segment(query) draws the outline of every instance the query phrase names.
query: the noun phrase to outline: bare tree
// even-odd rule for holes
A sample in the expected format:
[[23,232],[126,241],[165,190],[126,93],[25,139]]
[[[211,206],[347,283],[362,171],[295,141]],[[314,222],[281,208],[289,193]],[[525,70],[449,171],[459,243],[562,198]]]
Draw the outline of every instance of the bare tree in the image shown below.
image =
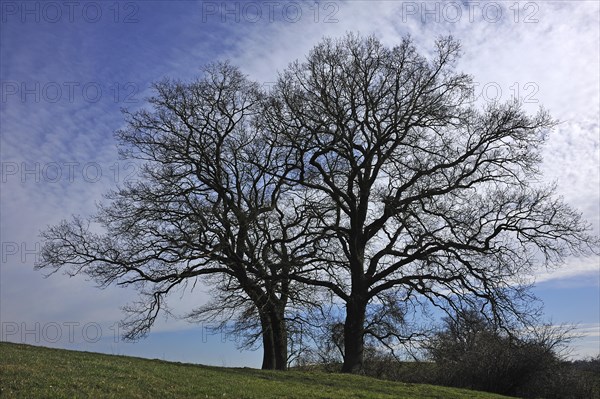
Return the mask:
[[288,164],[293,171],[281,178],[313,192],[310,207],[320,222],[311,228],[340,252],[334,256],[326,254],[317,255],[318,264],[303,269],[295,280],[330,290],[345,303],[343,372],[359,372],[363,364],[364,335],[377,330],[366,327],[367,306],[379,303],[378,297],[392,289],[399,300],[428,303],[449,311],[477,303],[490,310],[497,322],[527,319],[527,291],[519,280],[540,265],[558,265],[568,255],[586,254],[597,249],[597,239],[589,236],[589,228],[579,214],[555,196],[555,188],[539,184],[540,149],[555,122],[542,109],[536,116],[528,116],[517,101],[478,109],[472,104],[473,79],[454,70],[460,54],[460,44],[450,37],[438,39],[431,57],[420,55],[409,37],[390,50],[373,37],[363,38],[350,35],[341,40],[325,39],[311,51],[305,62],[294,62],[281,74],[265,114],[274,144],[295,154]]
[[[37,268],[55,271],[62,269],[71,275],[86,274],[100,285],[136,286],[142,299],[126,309],[130,316],[125,320],[126,338],[137,339],[148,332],[160,311],[165,309],[166,296],[175,289],[211,275],[221,295],[217,313],[222,317],[231,309],[237,317],[254,317],[258,321],[264,354],[262,368],[285,369],[287,364],[287,344],[285,310],[296,283],[286,276],[301,263],[310,249],[310,242],[298,240],[308,220],[299,206],[295,208],[285,181],[285,154],[270,145],[257,127],[256,119],[264,95],[257,84],[247,80],[237,68],[225,63],[207,66],[205,77],[190,84],[167,80],[155,85],[156,96],[149,100],[154,109],[126,113],[128,128],[117,133],[123,156],[143,163],[141,178],[107,194],[109,203],[100,207],[96,216],[87,221],[77,218],[49,228],[41,234],[45,241]],[[188,316],[196,320],[216,314],[210,305],[197,309]],[[98,224],[106,233],[97,234],[89,230],[90,222]]]

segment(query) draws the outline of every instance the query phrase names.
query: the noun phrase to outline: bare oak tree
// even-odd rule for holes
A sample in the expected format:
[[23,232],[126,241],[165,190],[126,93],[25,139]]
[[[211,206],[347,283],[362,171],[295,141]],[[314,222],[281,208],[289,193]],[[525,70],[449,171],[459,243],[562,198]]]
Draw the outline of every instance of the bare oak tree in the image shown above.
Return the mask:
[[[225,63],[206,67],[206,77],[190,84],[166,80],[155,85],[156,96],[149,100],[154,109],[127,113],[127,129],[117,132],[123,156],[144,163],[139,181],[131,182],[107,195],[108,204],[100,207],[97,215],[91,221],[104,229],[105,234],[94,234],[89,227],[89,222],[78,218],[47,229],[42,235],[45,241],[37,269],[66,270],[68,274],[87,274],[103,287],[112,284],[138,287],[142,300],[127,309],[130,315],[124,323],[127,338],[136,339],[146,334],[165,305],[165,299],[171,291],[209,276],[216,287],[219,314],[230,317],[257,318],[264,352],[262,368],[285,369],[287,364],[287,338],[285,312],[295,283],[286,276],[305,258],[307,240],[295,246],[308,220],[299,207],[289,208],[288,188],[281,176],[286,176],[284,154],[267,142],[255,123],[263,96],[258,84],[248,81],[238,69]],[[202,321],[216,315],[214,306],[203,305],[188,316]]]
[[480,110],[472,103],[473,79],[454,70],[460,54],[460,44],[450,37],[439,39],[431,56],[420,55],[409,37],[390,50],[373,37],[363,38],[349,35],[340,41],[325,39],[311,51],[305,62],[294,62],[281,74],[265,114],[273,145],[291,150],[289,168],[294,170],[281,178],[313,192],[309,207],[320,222],[311,227],[340,252],[334,257],[324,254],[316,257],[319,263],[303,269],[295,281],[328,289],[345,303],[343,372],[361,371],[365,335],[375,330],[365,328],[368,305],[381,304],[382,295],[392,290],[399,301],[424,301],[448,311],[477,303],[490,310],[499,324],[510,319],[525,320],[527,292],[520,280],[540,265],[558,265],[566,256],[584,254],[597,247],[597,240],[589,235],[589,226],[581,220],[580,215],[556,197],[554,187],[539,184],[540,151],[548,131],[555,123],[544,110],[529,117],[518,102],[490,105]]

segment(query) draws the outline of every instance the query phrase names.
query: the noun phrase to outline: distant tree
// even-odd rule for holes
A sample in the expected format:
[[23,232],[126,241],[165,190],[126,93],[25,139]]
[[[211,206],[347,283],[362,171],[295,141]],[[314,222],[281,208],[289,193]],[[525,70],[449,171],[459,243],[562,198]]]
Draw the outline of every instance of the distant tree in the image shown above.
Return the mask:
[[[136,339],[148,333],[160,311],[165,309],[165,300],[171,291],[210,277],[217,294],[217,301],[200,307],[188,316],[194,320],[203,320],[218,316],[257,320],[264,353],[262,368],[285,369],[287,364],[287,339],[285,310],[298,284],[287,277],[311,251],[306,240],[298,241],[309,219],[287,194],[285,154],[268,143],[256,122],[264,95],[257,84],[246,79],[238,69],[226,63],[207,66],[205,77],[189,84],[167,80],[154,85],[156,95],[149,100],[153,109],[126,113],[127,128],[117,133],[123,157],[144,163],[139,178],[108,194],[109,203],[99,207],[97,215],[87,221],[77,217],[48,228],[41,234],[45,241],[37,268],[52,271],[65,270],[69,275],[86,274],[100,285],[135,286],[141,295],[141,301],[127,308],[130,316],[124,322],[126,339]],[[90,222],[104,229],[104,234],[93,233]]]
[[343,372],[358,372],[362,369],[365,335],[391,336],[366,327],[369,306],[380,306],[384,293],[392,291],[399,302],[432,304],[449,312],[477,302],[490,311],[497,323],[527,318],[527,292],[518,280],[540,265],[559,265],[566,256],[593,253],[598,244],[579,214],[556,197],[554,187],[539,184],[542,143],[555,123],[545,111],[528,117],[518,102],[490,105],[480,110],[472,103],[473,83],[470,77],[454,70],[461,51],[458,42],[450,37],[439,39],[431,56],[421,56],[409,37],[390,50],[373,37],[347,36],[340,40],[326,39],[313,48],[304,62],[294,62],[280,75],[265,113],[265,122],[274,146],[290,149],[289,170],[282,179],[311,191],[307,206],[320,221],[311,228],[338,253],[317,255],[318,264],[292,277],[298,282],[328,289],[345,304]]

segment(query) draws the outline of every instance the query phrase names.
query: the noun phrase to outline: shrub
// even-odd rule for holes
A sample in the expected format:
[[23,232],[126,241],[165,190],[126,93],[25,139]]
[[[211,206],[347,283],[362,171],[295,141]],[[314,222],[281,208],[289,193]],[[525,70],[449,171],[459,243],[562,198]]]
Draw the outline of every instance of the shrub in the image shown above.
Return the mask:
[[508,331],[497,327],[477,311],[468,310],[459,313],[455,317],[445,319],[443,329],[434,335],[427,347],[429,355],[437,364],[438,380],[441,384],[525,397],[539,397],[541,391],[548,391],[543,388],[556,385],[557,377],[567,378],[560,356],[560,349],[573,337],[568,329],[546,325],[529,332]]

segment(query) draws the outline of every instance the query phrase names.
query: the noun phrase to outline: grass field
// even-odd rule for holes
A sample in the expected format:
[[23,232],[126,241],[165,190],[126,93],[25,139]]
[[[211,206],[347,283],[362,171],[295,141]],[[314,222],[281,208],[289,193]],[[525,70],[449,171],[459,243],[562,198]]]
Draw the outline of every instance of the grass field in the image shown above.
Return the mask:
[[265,371],[243,368],[222,368],[85,352],[80,352],[0,342],[0,398],[7,398],[255,398],[259,399],[274,398],[414,398],[418,399],[433,398],[447,399],[458,398],[479,398],[483,399],[506,398],[502,396],[472,391],[426,385],[394,383],[360,376],[294,371],[285,372]]

